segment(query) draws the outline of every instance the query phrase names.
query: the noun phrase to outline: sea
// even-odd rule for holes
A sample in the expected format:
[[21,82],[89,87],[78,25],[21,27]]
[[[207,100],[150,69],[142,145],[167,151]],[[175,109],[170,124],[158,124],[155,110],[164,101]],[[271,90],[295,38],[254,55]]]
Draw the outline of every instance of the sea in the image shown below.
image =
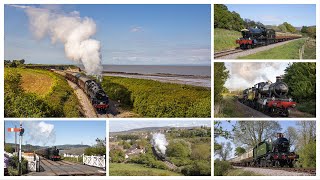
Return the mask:
[[185,84],[204,87],[211,87],[211,66],[192,66],[170,65],[103,65],[103,75],[124,77],[133,78],[148,79],[155,80],[163,82],[167,82],[181,84]]

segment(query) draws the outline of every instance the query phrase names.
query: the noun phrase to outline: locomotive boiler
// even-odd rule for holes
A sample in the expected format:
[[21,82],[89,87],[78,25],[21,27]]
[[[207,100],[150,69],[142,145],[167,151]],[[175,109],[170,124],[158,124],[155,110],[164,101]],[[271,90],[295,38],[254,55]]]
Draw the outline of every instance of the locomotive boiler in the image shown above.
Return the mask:
[[283,82],[281,77],[278,76],[275,83],[271,83],[270,81],[257,83],[252,87],[244,90],[238,99],[240,102],[262,112],[265,112],[274,115],[289,117],[289,108],[295,108],[297,103],[292,100],[292,98],[288,97],[289,88],[287,84]]

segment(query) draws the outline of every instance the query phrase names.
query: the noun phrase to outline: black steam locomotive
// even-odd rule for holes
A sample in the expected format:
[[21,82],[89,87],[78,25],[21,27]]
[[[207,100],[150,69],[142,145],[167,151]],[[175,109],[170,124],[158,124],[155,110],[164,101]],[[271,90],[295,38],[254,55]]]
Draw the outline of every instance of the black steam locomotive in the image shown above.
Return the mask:
[[72,73],[66,72],[66,78],[71,81],[78,85],[87,95],[90,99],[93,106],[97,111],[99,113],[104,114],[106,113],[109,106],[109,99],[107,95],[102,88],[101,85],[94,80],[86,76],[79,73]]
[[289,115],[289,108],[293,108],[296,107],[296,103],[292,99],[287,96],[289,89],[288,85],[284,82],[280,76],[278,76],[275,83],[271,83],[270,81],[266,82],[261,82],[256,84],[251,88],[245,89],[242,93],[238,98],[240,102],[249,106],[259,111],[268,113],[272,115],[278,115],[288,117]]
[[61,157],[59,153],[59,149],[56,148],[56,146],[52,147],[38,150],[35,151],[35,153],[47,159],[49,159],[53,161],[56,161],[61,160]]
[[236,40],[236,43],[239,44],[241,49],[247,49],[254,48],[254,47],[267,45],[288,40],[299,38],[301,37],[301,35],[284,33],[276,33],[275,30],[266,28],[264,27],[257,27],[253,28],[250,28],[241,30],[242,36],[242,37]]

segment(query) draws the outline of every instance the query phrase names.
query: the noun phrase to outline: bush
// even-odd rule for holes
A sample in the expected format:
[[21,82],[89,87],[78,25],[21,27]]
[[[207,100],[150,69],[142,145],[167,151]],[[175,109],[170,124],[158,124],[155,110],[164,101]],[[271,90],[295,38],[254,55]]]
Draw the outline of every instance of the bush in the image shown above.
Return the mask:
[[[18,156],[14,156],[9,159],[9,169],[8,167],[9,175],[11,176],[15,176],[19,175],[18,172],[19,161],[19,157]],[[28,168],[27,170],[28,165],[28,161],[26,160],[22,157],[22,161],[21,165],[22,169],[22,174],[24,174],[28,173]]]
[[229,169],[232,169],[232,167],[230,163],[226,161],[221,161],[218,159],[219,160],[215,160],[214,163],[214,176],[223,176],[227,173]]
[[316,142],[314,141],[312,141],[305,146],[298,152],[300,157],[299,158],[299,162],[304,168],[309,167],[315,168],[316,166]]
[[109,154],[110,158],[110,162],[115,163],[121,163],[125,161],[125,155],[123,151],[119,149],[112,149],[114,150],[110,150]]
[[211,176],[211,169],[210,162],[204,161],[196,161],[191,165],[185,166],[181,171],[181,173],[187,176]]
[[[117,77],[104,77],[102,84],[102,86],[112,100],[119,100],[126,105],[130,105],[133,107],[133,111],[145,117],[211,117],[211,94],[210,89],[202,87],[197,87],[193,86],[158,82],[159,81],[140,79]],[[122,90],[125,93],[117,93]]]

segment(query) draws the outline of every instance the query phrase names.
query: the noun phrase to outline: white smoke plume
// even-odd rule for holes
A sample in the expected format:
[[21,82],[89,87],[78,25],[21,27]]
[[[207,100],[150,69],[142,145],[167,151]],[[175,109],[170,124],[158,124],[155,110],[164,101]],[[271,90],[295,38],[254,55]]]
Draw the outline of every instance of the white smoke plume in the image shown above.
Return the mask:
[[153,138],[154,147],[158,149],[162,154],[165,154],[166,152],[166,148],[167,150],[166,146],[168,145],[168,143],[166,139],[164,134],[159,133],[155,133],[152,138]]
[[254,85],[257,83],[261,82],[265,82],[269,80],[273,82],[277,81],[276,80],[276,76],[279,76],[284,74],[284,70],[288,65],[287,63],[283,63],[263,62],[236,62],[232,63],[225,63],[226,67],[228,70],[230,74],[230,76],[225,85],[229,90],[234,90],[252,87]]
[[85,67],[85,71],[90,75],[100,75],[103,69],[101,63],[100,42],[91,38],[96,32],[96,25],[93,19],[86,17],[81,18],[80,13],[76,11],[66,14],[58,12],[54,10],[29,6],[11,5],[12,6],[18,8],[24,9],[29,18],[30,28],[33,33],[35,37],[40,39],[47,36],[51,38],[52,43],[60,42],[64,45],[65,53],[66,57],[71,60],[75,62],[80,63]]
[[48,144],[52,145],[54,144],[56,140],[56,136],[54,126],[55,125],[43,122],[28,121],[23,123],[23,127],[25,128],[25,133],[27,138],[28,143],[31,143],[40,144],[44,146]]

